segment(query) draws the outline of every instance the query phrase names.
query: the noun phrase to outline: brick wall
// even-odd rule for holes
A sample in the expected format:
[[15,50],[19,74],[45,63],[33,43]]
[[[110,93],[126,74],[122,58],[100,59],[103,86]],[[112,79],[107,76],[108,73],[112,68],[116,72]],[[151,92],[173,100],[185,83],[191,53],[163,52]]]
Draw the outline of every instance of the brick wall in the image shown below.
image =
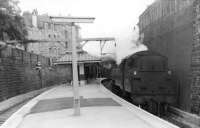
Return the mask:
[[[63,83],[68,81],[71,80],[71,67],[70,65],[60,66],[55,66],[51,67],[49,58],[48,58],[38,55],[31,53],[26,52],[18,49],[14,49],[9,47],[5,48],[0,50],[0,101],[7,99],[14,96],[34,90],[42,88],[47,86],[51,86],[57,84]],[[40,61],[42,65],[42,69],[40,70],[36,70],[36,65],[38,61]]]
[[144,42],[148,47],[150,49],[158,52],[168,57],[169,66],[173,71],[173,72],[177,77],[179,81],[180,85],[180,89],[179,104],[181,109],[190,112],[200,115],[200,1],[196,0],[192,5],[188,6],[180,11],[180,10],[172,15],[164,17],[152,23],[145,28],[141,29],[140,33],[144,33]]
[[193,45],[192,56],[191,69],[192,73],[191,78],[192,79],[191,86],[191,112],[198,114],[200,114],[200,1],[198,0],[196,0],[194,4],[194,26],[193,24],[194,28],[194,34],[193,38],[194,40]]
[[166,17],[163,17],[160,19],[151,24],[140,32],[145,34],[144,35],[144,43],[149,49],[160,53],[168,58],[168,62],[169,68],[173,71],[174,77],[175,75],[177,79],[180,87],[179,94],[180,94],[179,99],[179,105],[182,110],[190,111],[190,107],[191,100],[190,96],[191,92],[190,88],[191,84],[191,56],[192,52],[193,32],[193,7],[192,5],[178,12]]

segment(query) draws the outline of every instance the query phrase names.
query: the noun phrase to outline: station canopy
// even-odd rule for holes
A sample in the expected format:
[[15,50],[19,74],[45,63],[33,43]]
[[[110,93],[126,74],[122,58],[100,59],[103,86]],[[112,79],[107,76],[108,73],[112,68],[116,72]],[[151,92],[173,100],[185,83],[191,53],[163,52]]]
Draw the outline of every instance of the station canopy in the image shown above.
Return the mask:
[[111,55],[104,55],[100,58],[102,62],[109,61],[116,61],[115,56]]
[[[77,58],[78,63],[92,63],[101,62],[101,58],[90,54],[85,51],[80,51],[82,52],[78,52],[77,54],[78,60]],[[70,52],[68,53],[67,53],[62,57],[56,61],[56,64],[61,64],[72,63],[72,53]]]

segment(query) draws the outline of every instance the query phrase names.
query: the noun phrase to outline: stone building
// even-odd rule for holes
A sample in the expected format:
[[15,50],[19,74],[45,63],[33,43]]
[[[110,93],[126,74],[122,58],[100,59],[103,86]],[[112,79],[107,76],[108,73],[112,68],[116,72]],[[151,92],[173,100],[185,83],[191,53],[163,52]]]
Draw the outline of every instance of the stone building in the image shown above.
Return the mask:
[[[41,15],[38,14],[37,10],[34,10],[32,13],[26,12],[23,13],[24,18],[26,26],[27,26],[28,34],[28,41],[29,41],[26,45],[26,49],[28,52],[32,52],[38,54],[48,57],[53,58],[53,62],[54,66],[59,67],[64,70],[59,72],[66,72],[65,68],[69,66],[71,70],[67,70],[72,74],[72,47],[71,36],[72,38],[71,31],[71,24],[60,24],[53,22],[47,14]],[[98,74],[100,74],[100,61],[101,61],[99,57],[92,56],[82,49],[80,42],[77,45],[78,67],[79,79],[81,84],[84,84],[85,80],[100,77]],[[79,32],[79,26],[76,26],[77,36],[78,39],[81,39]]]
[[[69,24],[65,25],[61,24],[57,24],[53,22],[47,14],[39,15],[37,11],[38,10],[33,10],[33,12],[32,13],[28,12],[24,12],[23,15],[27,29],[28,33],[28,37],[27,37],[30,42],[26,44],[26,49],[28,52],[32,52],[38,54],[40,54],[44,56],[50,57],[56,60],[60,58],[62,56],[67,52],[71,51],[71,25]],[[77,33],[79,28],[80,27],[77,27]]]
[[191,5],[191,4],[193,0],[154,0],[156,1],[152,4],[140,15],[139,20],[140,20],[138,26],[139,24],[140,32],[141,32],[151,24],[155,23],[157,21],[167,17],[170,16],[174,15],[175,13],[183,11],[186,8]]
[[180,89],[179,90],[179,105],[181,109],[191,112],[195,113],[200,114],[200,96],[199,98],[200,91],[200,87],[198,71],[200,66],[199,55],[200,49],[198,49],[199,44],[199,40],[197,35],[198,27],[197,27],[199,23],[197,13],[199,9],[199,4],[200,6],[199,0],[182,0],[156,0],[153,4],[148,7],[140,16],[138,25],[140,30],[140,36],[143,37],[143,43],[150,49],[158,52],[167,57],[168,57],[168,63],[169,67],[177,78],[179,82]]

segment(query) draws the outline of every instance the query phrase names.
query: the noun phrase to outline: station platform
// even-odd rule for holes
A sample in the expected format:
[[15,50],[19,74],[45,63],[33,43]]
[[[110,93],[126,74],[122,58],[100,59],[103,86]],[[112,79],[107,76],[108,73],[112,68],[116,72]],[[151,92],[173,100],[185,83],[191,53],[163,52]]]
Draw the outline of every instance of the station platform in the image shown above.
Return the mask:
[[103,86],[99,84],[88,84],[90,85],[79,86],[80,96],[81,116],[74,116],[73,113],[74,112],[73,105],[73,89],[71,86],[61,85],[51,89],[34,98],[15,113],[0,127],[3,128],[125,128],[123,127],[130,128],[178,128],[178,127],[143,110],[131,104],[117,96],[108,90]]

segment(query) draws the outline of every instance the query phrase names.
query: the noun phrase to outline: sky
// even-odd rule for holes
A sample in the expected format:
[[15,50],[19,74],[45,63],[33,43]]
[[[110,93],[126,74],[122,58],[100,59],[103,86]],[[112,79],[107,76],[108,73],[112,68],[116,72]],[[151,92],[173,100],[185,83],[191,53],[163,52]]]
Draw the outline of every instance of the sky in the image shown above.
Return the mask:
[[[19,5],[22,11],[32,11],[33,9],[37,9],[39,14],[43,14],[46,13],[51,16],[87,16],[96,18],[93,24],[80,24],[81,29],[80,33],[83,38],[96,37],[112,37],[116,38],[116,42],[117,46],[115,49],[114,42],[108,42],[105,46],[103,52],[116,53],[118,61],[122,58],[128,55],[137,51],[144,50],[147,48],[142,45],[136,47],[134,43],[138,36],[138,30],[137,26],[139,15],[155,0],[38,0],[36,3],[36,0],[18,0],[20,1]],[[98,56],[100,52],[99,43],[95,42],[91,42],[85,45],[84,49],[90,53]],[[136,29],[133,28],[136,27]]]

